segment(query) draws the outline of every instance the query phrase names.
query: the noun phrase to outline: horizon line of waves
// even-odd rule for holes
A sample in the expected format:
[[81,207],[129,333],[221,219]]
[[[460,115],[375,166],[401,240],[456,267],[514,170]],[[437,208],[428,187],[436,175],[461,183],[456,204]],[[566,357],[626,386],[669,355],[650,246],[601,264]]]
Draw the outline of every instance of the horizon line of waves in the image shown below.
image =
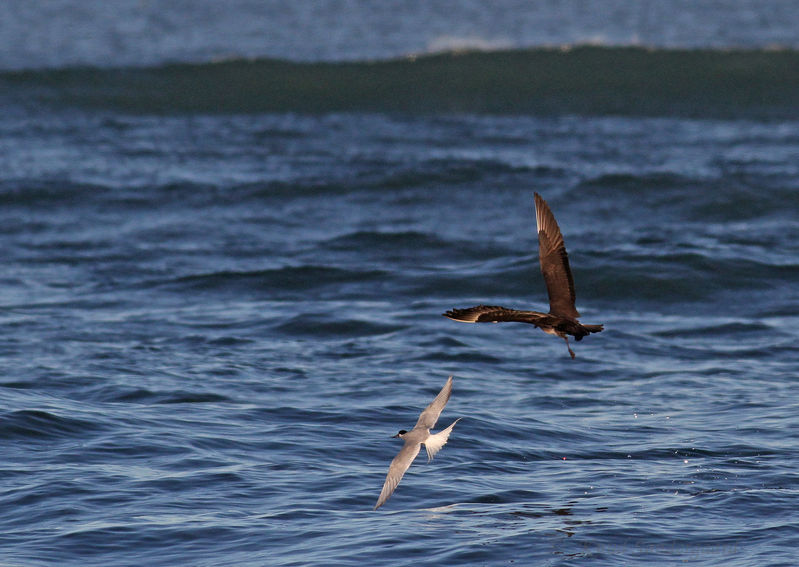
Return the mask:
[[303,113],[355,112],[534,114],[602,114],[743,118],[796,118],[799,105],[799,51],[790,49],[651,49],[639,47],[578,46],[570,49],[539,48],[492,51],[449,52],[387,60],[343,62],[294,62],[267,58],[200,63],[176,63],[159,66],[115,68],[77,67],[1,72],[0,83],[11,98],[95,108],[112,108],[137,113],[178,113],[195,112],[228,113],[296,112]]

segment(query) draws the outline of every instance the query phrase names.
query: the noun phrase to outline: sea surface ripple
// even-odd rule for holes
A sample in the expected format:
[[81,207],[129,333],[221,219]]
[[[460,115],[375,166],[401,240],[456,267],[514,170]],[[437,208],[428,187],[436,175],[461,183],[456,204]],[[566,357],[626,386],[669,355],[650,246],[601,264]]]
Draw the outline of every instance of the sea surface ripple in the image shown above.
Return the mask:
[[[5,257],[0,282],[0,446],[2,565],[382,565],[435,565],[575,564],[793,565],[798,544],[797,363],[799,359],[799,124],[792,121],[623,116],[416,115],[381,113],[130,114],[114,110],[52,109],[45,123],[30,106],[18,105],[0,118],[0,242]],[[563,342],[521,325],[461,325],[440,313],[479,302],[546,310],[546,293],[537,263],[533,190],[546,197],[560,224],[570,255],[583,322],[605,324],[605,331],[573,345],[578,358],[570,360]],[[383,509],[371,511],[398,443],[389,436],[411,425],[451,373],[455,389],[441,423],[462,417],[448,444],[430,465],[419,458]]]

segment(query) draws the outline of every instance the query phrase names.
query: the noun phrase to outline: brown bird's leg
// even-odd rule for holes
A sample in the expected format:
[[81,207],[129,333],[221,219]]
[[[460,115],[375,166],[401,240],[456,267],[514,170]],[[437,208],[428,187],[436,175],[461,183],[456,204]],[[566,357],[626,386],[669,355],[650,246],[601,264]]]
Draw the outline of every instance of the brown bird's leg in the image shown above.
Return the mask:
[[566,343],[567,347],[567,348],[572,359],[575,359],[575,354],[570,347],[568,339],[568,336],[565,336],[563,337]]

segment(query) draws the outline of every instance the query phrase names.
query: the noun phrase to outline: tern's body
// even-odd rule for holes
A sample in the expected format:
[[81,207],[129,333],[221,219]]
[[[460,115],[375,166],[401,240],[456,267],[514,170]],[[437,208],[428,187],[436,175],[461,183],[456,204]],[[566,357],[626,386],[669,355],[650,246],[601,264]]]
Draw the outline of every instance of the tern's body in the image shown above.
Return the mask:
[[558,225],[546,202],[535,192],[536,219],[539,242],[539,262],[548,292],[550,307],[549,313],[511,309],[499,306],[480,305],[464,309],[453,309],[443,314],[447,317],[460,322],[522,322],[532,324],[549,334],[565,339],[571,358],[575,356],[569,345],[568,335],[574,336],[577,341],[590,334],[604,330],[602,325],[584,325],[578,321],[579,313],[575,306],[575,289],[564,241]]
[[395,437],[403,439],[404,443],[403,447],[391,462],[388,473],[379,497],[374,509],[378,508],[389,498],[407,470],[420,451],[424,443],[429,462],[446,443],[453,428],[460,418],[445,429],[435,434],[430,433],[449,398],[452,390],[452,377],[450,376],[442,389],[436,397],[421,414],[414,428],[410,431],[401,430]]

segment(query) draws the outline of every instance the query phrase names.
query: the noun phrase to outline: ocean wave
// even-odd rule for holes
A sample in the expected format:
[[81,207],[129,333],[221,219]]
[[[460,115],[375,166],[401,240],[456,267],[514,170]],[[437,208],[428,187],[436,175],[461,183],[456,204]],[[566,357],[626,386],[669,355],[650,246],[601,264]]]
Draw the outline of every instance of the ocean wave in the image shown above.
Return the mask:
[[796,277],[798,266],[779,266],[737,258],[720,259],[704,254],[667,254],[655,259],[641,254],[618,261],[616,271],[588,271],[581,275],[579,287],[598,299],[626,301],[654,301],[662,303],[678,303],[708,300],[720,293],[736,290],[764,290],[778,284],[784,278]]
[[109,401],[118,402],[153,404],[188,404],[211,403],[224,403],[232,401],[228,396],[207,392],[182,390],[178,391],[155,391],[140,387],[121,391],[117,388],[112,389],[106,388],[98,398]]
[[37,179],[6,179],[0,181],[0,205],[7,206],[22,206],[53,207],[72,204],[77,200],[84,200],[109,195],[111,187],[85,183],[74,183],[63,180],[53,181]]
[[[670,172],[640,172],[605,173],[583,179],[574,189],[581,199],[595,207],[595,203],[604,203],[612,207],[613,215],[624,214],[624,210],[633,210],[633,202],[638,206],[645,202],[651,210],[657,210],[659,214],[670,212],[695,221],[728,221],[757,219],[769,215],[782,215],[799,207],[799,194],[794,187],[785,184],[785,179],[789,174],[773,176],[725,171],[723,176],[710,175],[706,177]],[[628,207],[619,205],[628,202]]]
[[294,336],[329,336],[338,338],[347,337],[360,337],[386,335],[401,330],[403,326],[392,324],[383,324],[361,320],[352,319],[344,320],[332,320],[328,318],[311,315],[303,314],[292,318],[278,325],[277,329],[282,333]]
[[218,271],[209,273],[186,275],[163,283],[170,287],[175,287],[181,290],[208,291],[235,290],[242,289],[305,291],[333,284],[360,283],[382,276],[383,272],[376,270],[351,270],[322,266],[305,265],[301,266],[249,271]]
[[377,61],[333,62],[295,62],[266,58],[119,68],[76,67],[0,72],[0,86],[13,98],[95,108],[111,108],[140,113],[228,112],[298,112],[302,113],[347,112],[562,114],[671,115],[707,117],[796,117],[799,100],[799,50],[655,49],[636,47],[581,46],[565,48],[539,48],[498,51],[459,51]]
[[98,425],[93,422],[75,418],[61,416],[51,412],[41,410],[32,409],[5,412],[0,420],[0,436],[7,439],[48,439],[70,437],[78,437],[88,432],[92,432],[98,430]]

